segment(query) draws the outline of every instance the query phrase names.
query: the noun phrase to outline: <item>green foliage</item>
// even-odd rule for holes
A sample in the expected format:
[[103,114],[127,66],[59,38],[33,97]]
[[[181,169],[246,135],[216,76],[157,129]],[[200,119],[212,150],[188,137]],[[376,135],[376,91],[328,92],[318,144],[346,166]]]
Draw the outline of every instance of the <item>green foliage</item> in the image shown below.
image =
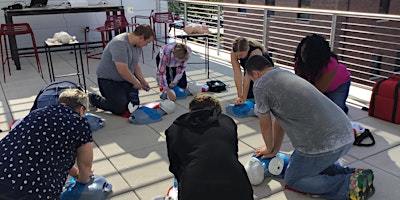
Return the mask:
[[[168,11],[173,13],[176,14],[184,14],[184,4],[179,2],[169,1],[168,2]],[[215,10],[215,6],[212,6],[198,5],[198,7],[207,8],[207,9],[214,8]],[[223,0],[198,0],[201,1],[218,2],[223,2]]]
[[176,14],[184,14],[184,7],[183,3],[177,2],[173,2],[169,1],[168,4],[168,11],[173,13]]

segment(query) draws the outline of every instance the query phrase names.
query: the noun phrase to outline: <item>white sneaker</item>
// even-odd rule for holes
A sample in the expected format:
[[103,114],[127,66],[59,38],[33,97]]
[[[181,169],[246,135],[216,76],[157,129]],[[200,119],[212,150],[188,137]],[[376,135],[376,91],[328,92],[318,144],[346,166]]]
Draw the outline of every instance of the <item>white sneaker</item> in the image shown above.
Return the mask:
[[128,108],[129,112],[131,113],[135,111],[135,109],[136,111],[139,106],[140,105],[134,105],[130,102],[129,101]]

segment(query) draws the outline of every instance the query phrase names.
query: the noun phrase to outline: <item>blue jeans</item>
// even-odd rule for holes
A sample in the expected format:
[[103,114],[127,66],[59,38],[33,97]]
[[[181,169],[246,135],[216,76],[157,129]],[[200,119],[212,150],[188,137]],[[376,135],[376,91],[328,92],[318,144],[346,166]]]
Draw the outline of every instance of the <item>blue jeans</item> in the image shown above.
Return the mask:
[[126,81],[116,81],[105,79],[100,79],[99,77],[98,82],[100,92],[102,96],[92,93],[89,96],[89,100],[91,104],[101,109],[106,111],[110,111],[117,115],[123,115],[128,108],[128,103],[130,102],[134,105],[140,105],[138,90],[133,88],[132,84]]
[[347,81],[349,82],[344,83],[334,90],[332,90],[334,91],[323,93],[337,105],[347,114],[348,112],[348,107],[346,106],[346,102],[349,92],[350,84],[351,80]]
[[349,199],[349,194],[350,176],[356,170],[353,168],[343,167],[338,163],[336,161],[350,150],[353,144],[349,144],[339,151],[338,152],[322,156],[313,157],[309,157],[301,155],[295,150],[291,156],[289,164],[284,177],[286,184],[292,188],[299,191],[312,194],[316,194],[328,199]]

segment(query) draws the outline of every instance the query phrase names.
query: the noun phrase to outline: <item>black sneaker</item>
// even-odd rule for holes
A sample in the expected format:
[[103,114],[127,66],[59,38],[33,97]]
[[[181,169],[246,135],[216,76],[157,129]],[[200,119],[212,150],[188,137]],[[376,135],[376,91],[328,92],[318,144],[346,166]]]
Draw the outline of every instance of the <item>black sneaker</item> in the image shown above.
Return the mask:
[[90,93],[88,95],[89,102],[89,106],[88,111],[96,111],[97,109],[97,107],[92,104],[91,101],[93,98],[96,98],[96,94]]

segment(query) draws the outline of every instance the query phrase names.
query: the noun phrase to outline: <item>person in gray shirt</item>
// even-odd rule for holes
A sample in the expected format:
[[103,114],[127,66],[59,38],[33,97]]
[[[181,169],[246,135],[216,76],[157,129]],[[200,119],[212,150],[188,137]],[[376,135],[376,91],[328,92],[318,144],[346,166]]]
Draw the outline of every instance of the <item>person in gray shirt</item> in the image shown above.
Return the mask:
[[91,105],[118,115],[124,115],[130,102],[134,105],[140,105],[138,90],[142,89],[146,90],[149,88],[149,84],[145,80],[140,67],[138,64],[140,56],[142,52],[142,47],[147,46],[154,38],[154,32],[150,26],[146,24],[141,24],[131,33],[122,33],[114,37],[107,45],[104,50],[99,64],[97,68],[97,73],[99,89],[102,96],[93,93],[89,94],[89,98]]
[[[261,132],[266,145],[255,150],[255,155],[264,158],[273,157],[280,150],[284,135],[286,133],[294,148],[284,179],[289,188],[305,193],[318,195],[328,199],[366,199],[373,195],[375,190],[373,184],[374,175],[371,169],[352,168],[344,167],[336,161],[350,150],[354,141],[354,135],[350,121],[346,115],[340,108],[308,82],[300,77],[289,71],[273,67],[271,63],[263,56],[255,55],[246,62],[246,73],[254,83],[253,90],[255,98],[255,112],[258,116]],[[275,116],[273,121],[271,115]]]

